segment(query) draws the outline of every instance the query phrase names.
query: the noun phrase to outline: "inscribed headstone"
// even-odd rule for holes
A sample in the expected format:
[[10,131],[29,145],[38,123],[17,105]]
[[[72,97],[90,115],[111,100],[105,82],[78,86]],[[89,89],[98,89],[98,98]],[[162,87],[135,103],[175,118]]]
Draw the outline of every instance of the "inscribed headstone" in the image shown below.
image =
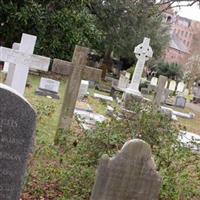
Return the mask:
[[33,141],[35,126],[36,115],[30,104],[21,96],[14,90],[7,86],[0,84],[0,121],[0,200],[19,200],[21,188],[23,183],[23,179],[25,174],[27,159],[28,161],[29,154],[32,150]]
[[125,144],[122,149],[115,157],[111,158],[104,156],[101,160],[98,168],[96,180],[92,193],[91,200],[147,200],[158,200],[161,183],[161,178],[155,169],[154,161],[152,159],[151,150],[148,144],[141,140],[135,139],[136,140],[131,140],[126,143]]

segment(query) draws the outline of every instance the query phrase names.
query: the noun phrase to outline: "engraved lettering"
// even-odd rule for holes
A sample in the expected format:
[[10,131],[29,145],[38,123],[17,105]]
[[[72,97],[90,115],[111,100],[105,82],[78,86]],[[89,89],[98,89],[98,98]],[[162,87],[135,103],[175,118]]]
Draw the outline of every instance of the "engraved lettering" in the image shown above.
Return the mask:
[[6,152],[0,152],[0,159],[5,159],[10,160],[21,161],[21,157],[18,155],[13,155]]
[[9,138],[5,136],[1,136],[3,137],[0,137],[0,142],[9,144],[13,144],[20,145],[24,144],[24,140],[13,138]]

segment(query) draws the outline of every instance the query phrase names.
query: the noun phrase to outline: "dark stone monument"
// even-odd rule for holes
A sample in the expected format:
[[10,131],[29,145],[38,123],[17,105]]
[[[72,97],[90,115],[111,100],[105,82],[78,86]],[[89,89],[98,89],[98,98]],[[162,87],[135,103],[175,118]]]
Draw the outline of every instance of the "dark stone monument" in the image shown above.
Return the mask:
[[186,98],[182,96],[177,96],[176,98],[175,105],[176,107],[185,108],[186,102]]
[[7,86],[0,84],[0,200],[20,200],[20,193],[23,183],[26,167],[26,163],[32,148],[33,141],[34,137],[34,131],[35,127],[36,115],[30,104],[21,96],[14,90]]
[[96,181],[92,193],[91,200],[159,200],[159,195],[161,183],[161,179],[160,175],[156,172],[154,163],[151,157],[151,150],[148,144],[141,140],[136,139],[129,141],[125,144],[120,152],[114,157],[110,159],[108,156],[105,156],[101,159],[100,164],[98,169]]

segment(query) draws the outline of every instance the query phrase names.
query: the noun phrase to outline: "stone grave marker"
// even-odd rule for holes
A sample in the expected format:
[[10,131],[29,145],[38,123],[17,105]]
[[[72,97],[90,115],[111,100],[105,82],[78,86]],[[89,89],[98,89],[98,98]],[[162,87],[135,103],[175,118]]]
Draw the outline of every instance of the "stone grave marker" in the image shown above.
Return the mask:
[[129,79],[126,75],[120,74],[120,78],[119,79],[117,88],[121,89],[119,90],[124,90],[128,87],[129,83]]
[[150,84],[150,85],[155,86],[157,86],[158,82],[158,78],[156,77],[152,77]]
[[158,84],[155,98],[154,99],[154,105],[157,105],[155,106],[160,107],[160,104],[165,102],[166,99],[168,94],[167,93],[166,95],[167,91],[165,88],[166,83],[168,79],[167,77],[160,75],[162,76],[159,76]]
[[186,98],[182,96],[176,96],[175,106],[177,107],[184,108],[185,108],[186,102]]
[[21,94],[23,94],[25,89],[27,79],[29,70],[30,67],[34,67],[34,69],[36,69],[44,71],[48,71],[49,66],[50,62],[50,58],[45,57],[36,55],[33,55],[34,48],[36,41],[36,36],[25,34],[23,34],[22,37],[20,45],[19,50],[16,50],[3,47],[0,47],[0,60],[14,64],[14,66],[9,68],[11,69],[8,72],[8,79],[6,80],[6,84],[16,90]]
[[[4,64],[3,71],[1,72],[8,73],[8,71],[10,75],[13,74],[13,71],[11,71],[13,67],[14,68],[15,65],[12,64],[7,62],[4,62]],[[20,44],[18,43],[13,43],[12,48],[12,49],[19,50]],[[9,78],[12,78],[8,76],[7,77],[8,81],[7,79],[8,82]]]
[[89,86],[89,81],[83,80],[81,80],[81,82],[79,90],[78,99],[83,99],[86,95],[87,97],[87,94]]
[[176,87],[176,81],[172,80],[171,80],[169,84],[169,90],[171,91],[175,91]]
[[64,133],[65,132],[69,131],[73,117],[75,107],[82,79],[86,80],[90,80],[100,82],[101,78],[101,75],[102,71],[98,69],[90,67],[87,66],[87,61],[90,50],[87,48],[79,46],[77,46],[76,45],[71,64],[70,62],[57,59],[54,59],[52,69],[59,68],[59,66],[62,68],[68,68],[68,70],[61,70],[66,72],[64,73],[67,77],[65,92],[62,106],[57,131],[55,138],[55,144],[58,143],[59,137],[59,135]]
[[20,194],[26,169],[26,165],[29,155],[32,151],[36,118],[36,115],[30,104],[19,94],[14,90],[6,85],[0,84],[0,122],[0,200],[20,200]]
[[154,162],[152,159],[151,150],[149,145],[143,141],[138,139],[134,139],[126,142],[122,149],[115,157],[111,158],[107,156],[103,156],[101,160],[97,171],[96,180],[90,200],[158,200],[161,184],[161,178],[157,171],[156,171]]
[[129,80],[131,76],[131,75],[132,74],[126,71],[125,74],[125,75]]
[[52,79],[42,77],[40,80],[40,84],[38,90],[37,88],[36,93],[37,95],[46,96],[51,96],[52,98],[59,99],[59,95],[58,95],[60,84],[60,82]]
[[179,93],[183,93],[185,88],[185,86],[184,82],[179,82],[177,86],[176,92]]
[[187,88],[185,88],[183,94],[186,98],[189,94],[189,89]]
[[149,60],[153,55],[153,53],[152,49],[149,44],[150,43],[150,39],[148,38],[144,38],[143,43],[136,46],[134,52],[136,56],[137,60],[138,59],[134,72],[131,82],[131,83],[127,89],[126,88],[125,95],[131,94],[137,96],[142,96],[139,90],[140,80],[142,76],[143,71],[145,64],[145,62]]
[[99,99],[106,102],[113,102],[113,97],[104,95],[98,93],[94,93],[93,97],[97,99]]

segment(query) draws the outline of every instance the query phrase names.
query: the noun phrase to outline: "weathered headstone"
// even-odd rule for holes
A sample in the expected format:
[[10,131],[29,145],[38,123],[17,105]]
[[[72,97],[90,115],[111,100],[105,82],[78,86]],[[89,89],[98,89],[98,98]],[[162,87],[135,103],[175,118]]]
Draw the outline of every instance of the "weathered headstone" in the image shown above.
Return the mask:
[[87,94],[89,86],[89,81],[83,80],[81,80],[81,82],[79,90],[78,98],[81,99],[83,99],[86,95],[87,97]]
[[134,73],[132,78],[131,83],[127,89],[126,90],[125,95],[132,94],[132,95],[141,96],[141,94],[139,90],[140,79],[141,79],[143,71],[145,64],[145,62],[149,60],[152,57],[153,53],[152,48],[149,46],[150,40],[149,38],[144,38],[144,39],[143,43],[136,46],[134,52],[138,60],[135,68]]
[[186,98],[182,96],[177,96],[176,98],[175,105],[176,107],[185,108],[186,102]]
[[40,69],[38,70],[48,71],[48,69],[50,62],[50,58],[34,55],[32,54],[33,52],[36,40],[36,36],[29,35],[27,34],[23,34],[22,37],[19,50],[16,50],[3,47],[0,47],[0,60],[14,64],[14,65],[15,66],[9,68],[12,70],[11,74],[8,70],[8,79],[6,80],[6,84],[16,90],[21,94],[23,94],[25,89],[27,79],[29,70],[29,68],[34,66],[34,69]]
[[154,99],[154,105],[157,105],[155,106],[160,107],[161,103],[164,103],[167,97],[167,93],[166,95],[167,90],[165,88],[166,83],[168,79],[167,77],[160,75],[162,76],[159,76],[158,84],[155,98]]
[[26,165],[29,155],[32,150],[34,135],[36,115],[30,104],[20,95],[16,91],[9,87],[2,84],[0,84],[0,122],[0,200],[19,200],[20,196],[20,192],[22,187],[24,175],[25,175]]
[[175,91],[176,87],[176,81],[172,80],[171,80],[169,84],[169,90],[171,91]]
[[96,180],[93,190],[92,195],[90,200],[158,200],[161,184],[161,177],[156,171],[154,162],[152,158],[150,146],[142,140],[134,139],[136,140],[131,140],[126,143],[125,144],[122,149],[115,157],[111,158],[104,156],[101,160],[98,168]]
[[39,87],[36,91],[37,96],[38,95],[45,96],[51,96],[52,98],[59,99],[59,95],[58,94],[59,90],[60,82],[52,79],[47,78],[43,78],[43,76],[40,81],[40,83]]

